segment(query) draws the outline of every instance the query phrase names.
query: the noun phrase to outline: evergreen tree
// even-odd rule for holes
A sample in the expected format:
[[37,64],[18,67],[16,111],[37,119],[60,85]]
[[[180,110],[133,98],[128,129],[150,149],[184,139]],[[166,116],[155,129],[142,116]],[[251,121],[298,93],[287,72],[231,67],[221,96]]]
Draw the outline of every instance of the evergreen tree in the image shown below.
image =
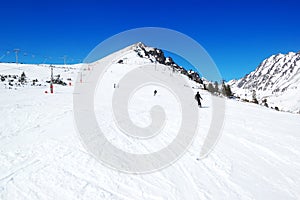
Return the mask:
[[229,85],[228,84],[225,88],[227,89],[225,89],[226,91],[226,96],[233,96],[231,89]]
[[23,83],[26,82],[26,77],[25,72],[22,72],[21,76],[19,80],[19,82]]
[[219,91],[218,82],[216,80],[214,83],[214,92],[219,93]]
[[214,88],[212,84],[213,83],[209,83],[207,89],[209,92],[214,93]]
[[252,97],[252,102],[256,104],[258,104],[258,101],[256,97],[256,92],[257,91],[253,90]]
[[223,96],[227,96],[226,89],[225,81],[223,79],[222,83],[221,92]]

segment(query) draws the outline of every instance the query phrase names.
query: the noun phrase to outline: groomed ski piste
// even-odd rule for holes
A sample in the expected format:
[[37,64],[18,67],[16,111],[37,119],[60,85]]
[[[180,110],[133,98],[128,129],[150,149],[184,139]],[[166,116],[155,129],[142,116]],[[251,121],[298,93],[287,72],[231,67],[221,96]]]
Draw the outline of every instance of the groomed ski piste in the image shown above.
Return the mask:
[[[188,199],[296,199],[300,199],[300,115],[275,111],[258,105],[225,99],[226,104],[225,119],[220,140],[212,151],[206,158],[198,159],[204,139],[210,126],[213,109],[210,93],[200,89],[197,84],[187,79],[188,87],[194,88],[195,93],[200,90],[203,108],[199,109],[199,125],[198,132],[192,144],[181,158],[170,166],[152,173],[140,174],[131,174],[119,172],[104,165],[96,159],[85,149],[77,132],[73,114],[74,84],[84,84],[85,78],[80,79],[82,67],[93,73],[93,64],[63,65],[54,65],[54,75],[60,74],[68,86],[54,85],[54,94],[49,92],[50,69],[49,65],[12,64],[0,63],[0,75],[20,75],[24,71],[28,79],[39,79],[40,86],[23,85],[10,87],[5,81],[0,83],[0,199],[118,199],[127,200]],[[118,130],[108,105],[113,91],[122,89],[122,85],[117,84],[118,79],[132,69],[132,66],[149,62],[129,51],[121,51],[112,62],[95,94],[95,112],[99,126],[113,145],[127,152],[146,153],[156,151],[166,144],[172,141],[180,123],[180,111],[178,103],[172,94],[163,88],[148,86],[137,91],[129,105],[131,119],[136,125],[144,126],[151,121],[149,110],[152,106],[158,104],[165,108],[167,119],[163,136],[159,136],[148,143],[131,140]],[[176,76],[184,76],[179,74],[172,74],[170,69],[166,66],[158,64],[156,71],[173,77],[176,85]],[[116,62],[125,56],[128,60],[121,65]],[[158,89],[157,95],[153,96],[153,89]]]

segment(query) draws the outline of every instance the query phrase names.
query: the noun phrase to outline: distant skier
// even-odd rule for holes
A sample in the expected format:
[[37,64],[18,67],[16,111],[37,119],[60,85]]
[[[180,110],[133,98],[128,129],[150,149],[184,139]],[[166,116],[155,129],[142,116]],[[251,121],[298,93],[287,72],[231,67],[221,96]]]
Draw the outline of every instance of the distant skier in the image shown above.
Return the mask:
[[157,92],[157,90],[154,90],[154,96],[156,96]]
[[202,107],[200,99],[202,99],[202,97],[201,97],[199,92],[198,91],[196,95],[195,96],[196,101],[197,99],[198,105],[200,108]]

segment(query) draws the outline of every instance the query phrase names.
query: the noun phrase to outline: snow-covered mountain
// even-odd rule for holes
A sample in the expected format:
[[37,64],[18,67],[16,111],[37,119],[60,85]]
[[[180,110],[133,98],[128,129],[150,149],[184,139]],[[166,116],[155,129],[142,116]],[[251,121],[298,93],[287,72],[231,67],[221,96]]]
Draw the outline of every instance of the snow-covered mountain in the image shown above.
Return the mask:
[[247,75],[243,78],[239,80],[233,80],[229,82],[235,95],[241,98],[252,100],[253,90],[256,94],[256,97],[260,102],[265,99],[266,99],[269,105],[273,107],[277,106],[280,110],[294,112],[300,112],[300,52],[296,53],[291,52],[287,54],[280,54],[274,55],[266,59],[258,66],[256,70]]
[[[154,63],[158,64],[165,69],[171,70],[173,74],[174,73],[179,73],[184,75],[198,83],[202,83],[202,79],[200,77],[198,73],[192,70],[187,70],[181,66],[174,62],[174,60],[170,57],[166,57],[161,49],[156,48],[147,46],[141,42],[138,42],[119,51],[119,52],[123,52],[122,57],[112,61],[113,62],[119,64],[127,64],[134,65],[150,63]],[[34,72],[29,72],[29,74],[25,74],[26,81],[21,81],[21,77],[23,68],[28,65],[24,64],[15,65],[14,63],[2,63],[3,66],[14,66],[12,70],[5,70],[0,71],[0,82],[5,88],[10,89],[17,89],[22,87],[35,86],[45,86],[50,80],[50,71],[42,77],[40,77],[40,80],[36,78]],[[64,65],[50,65],[45,64],[29,65],[30,66],[34,66],[38,68],[42,67],[49,68],[52,66],[55,70],[60,72],[54,76],[54,83],[61,82],[59,83],[65,84],[72,78],[68,77],[65,77],[61,79],[60,76],[71,69],[79,69],[82,65],[87,70],[91,69],[93,64],[86,64]]]
[[[5,79],[0,85],[0,200],[17,199],[71,199],[128,200],[187,199],[191,200],[246,199],[300,199],[300,151],[299,128],[300,115],[278,112],[252,104],[247,104],[229,99],[225,99],[226,103],[225,121],[220,141],[210,154],[202,160],[197,160],[206,134],[209,130],[213,112],[212,101],[213,96],[209,92],[197,89],[203,98],[203,108],[199,110],[199,131],[186,153],[169,167],[152,173],[139,175],[122,173],[107,167],[95,159],[84,147],[76,130],[73,105],[74,84],[85,84],[85,77],[77,79],[81,75],[80,66],[92,74],[98,62],[79,65],[54,66],[54,75],[59,75],[68,85],[55,84],[53,94],[44,93],[49,90],[50,65],[21,65],[0,63],[0,73]],[[140,141],[120,132],[112,115],[110,96],[118,89],[112,87],[124,74],[140,64],[151,63],[150,59],[153,55],[140,57],[135,50],[143,54],[137,45],[133,45],[117,52],[112,56],[94,97],[96,117],[99,125],[110,143],[124,151],[138,153],[148,153],[163,147],[174,139],[181,115],[179,111],[181,107],[172,93],[158,89],[158,93],[154,98],[151,86],[139,89],[136,95],[132,95],[130,107],[130,119],[137,124],[143,126],[151,120],[149,105],[160,105],[166,112],[166,122],[163,129],[166,134],[155,136],[150,147],[145,145],[145,139]],[[167,76],[171,75],[173,69],[164,64],[158,63],[154,72]],[[178,84],[178,76],[186,77],[189,89],[198,85],[179,72],[172,74],[173,84]],[[27,84],[15,85],[23,71],[26,75]],[[31,85],[36,78],[38,85]]]
[[[192,70],[188,70],[174,62],[174,60],[170,57],[165,57],[164,52],[160,49],[153,47],[146,46],[146,45],[141,42],[129,46],[131,47],[128,48],[136,52],[139,57],[147,59],[152,63],[157,63],[168,66],[174,71],[176,71],[187,76],[191,79],[199,83],[202,83],[202,79],[201,79],[199,74],[196,72]],[[125,58],[118,61],[120,63],[128,62],[128,58],[126,56]]]

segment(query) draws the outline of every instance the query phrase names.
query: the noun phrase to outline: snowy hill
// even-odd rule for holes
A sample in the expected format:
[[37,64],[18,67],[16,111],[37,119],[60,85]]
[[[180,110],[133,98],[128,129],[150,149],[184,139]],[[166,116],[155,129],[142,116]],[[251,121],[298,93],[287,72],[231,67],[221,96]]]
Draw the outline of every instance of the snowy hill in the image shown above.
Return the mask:
[[256,95],[259,102],[266,98],[271,107],[278,106],[281,110],[295,112],[295,113],[300,112],[300,52],[296,53],[291,52],[287,54],[280,54],[274,55],[266,59],[258,66],[256,70],[247,75],[243,78],[239,80],[234,80],[230,82],[233,92],[235,92],[237,96],[250,100],[252,100],[252,92],[256,90]]
[[[167,168],[151,173],[138,175],[122,173],[109,168],[97,161],[84,147],[77,132],[73,114],[74,84],[85,84],[85,76],[79,68],[83,66],[84,72],[93,73],[97,64],[95,63],[71,66],[57,66],[54,70],[54,75],[60,74],[62,79],[69,85],[55,85],[53,94],[45,93],[45,90],[49,91],[49,85],[46,81],[50,78],[50,66],[28,65],[0,64],[0,74],[15,74],[20,76],[23,70],[29,80],[38,79],[41,86],[32,86],[28,84],[9,89],[6,81],[0,83],[0,199],[127,199],[154,199],[190,199],[300,199],[300,169],[300,115],[278,112],[252,104],[226,99],[225,121],[220,141],[210,154],[202,160],[197,160],[206,134],[210,126],[213,111],[212,102],[212,96],[206,91],[197,89],[203,98],[203,108],[199,110],[199,132],[186,153],[177,161]],[[137,46],[133,45],[117,52],[111,59],[95,95],[95,111],[98,123],[111,143],[125,151],[142,153],[155,151],[172,140],[180,119],[179,113],[180,107],[171,93],[159,88],[157,96],[153,97],[153,86],[139,89],[130,104],[131,120],[140,125],[149,124],[149,107],[158,104],[164,108],[168,116],[163,135],[155,138],[147,143],[143,141],[134,141],[119,131],[112,116],[110,97],[117,90],[122,89],[123,85],[114,86],[122,76],[138,65],[151,62],[147,56],[139,56],[135,50]],[[179,76],[184,76],[189,84],[185,87],[196,88],[200,85],[187,78],[183,73],[174,73],[171,67],[158,62],[153,72],[171,77],[175,86]]]
[[[56,83],[63,83],[65,84],[73,82],[79,73],[78,69],[82,66],[81,64],[69,65],[48,65],[44,64],[40,65],[34,64],[19,64],[17,65],[13,63],[0,63],[0,89],[8,89],[17,90],[25,88],[45,88],[49,87],[49,83],[51,79],[51,68],[54,68],[53,81]],[[22,75],[24,71],[24,80],[22,80]],[[55,82],[55,80],[59,80],[62,82]]]

